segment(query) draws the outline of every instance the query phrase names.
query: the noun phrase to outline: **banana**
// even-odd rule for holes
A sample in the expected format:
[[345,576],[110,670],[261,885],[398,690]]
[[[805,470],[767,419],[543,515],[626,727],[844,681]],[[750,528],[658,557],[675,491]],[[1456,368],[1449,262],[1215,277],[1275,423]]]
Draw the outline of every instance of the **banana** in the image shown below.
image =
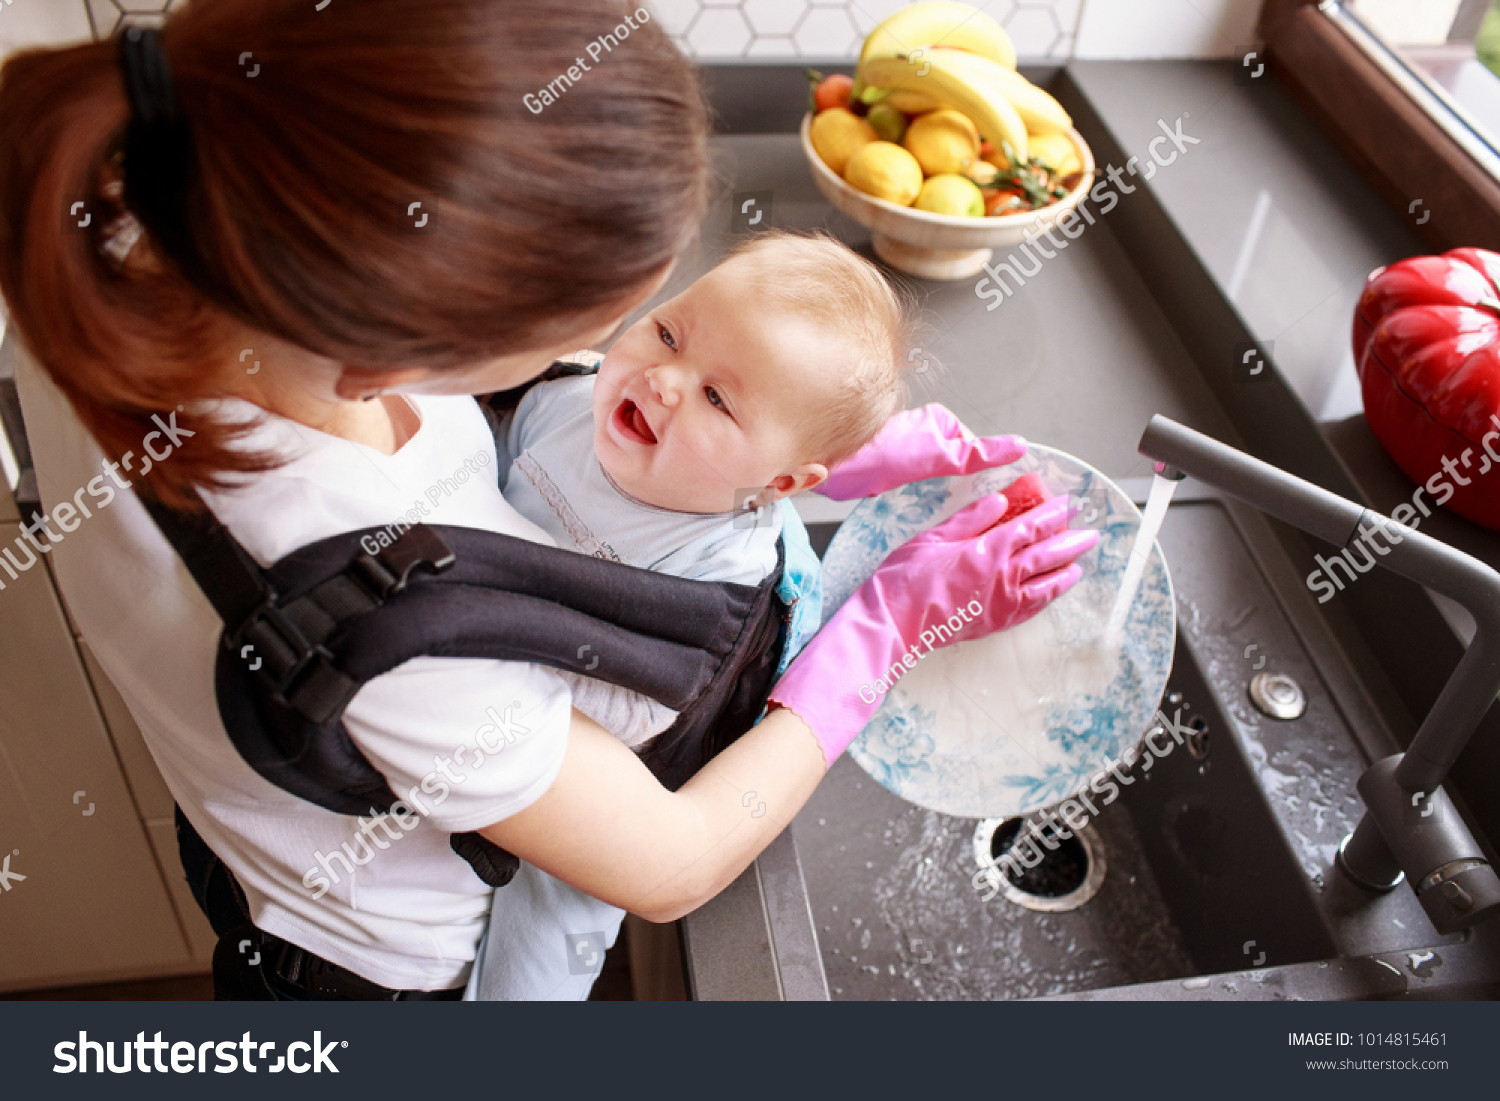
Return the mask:
[[966,75],[971,82],[982,87],[988,86],[1006,99],[1015,108],[1029,131],[1038,134],[1056,132],[1066,133],[1072,126],[1072,119],[1054,97],[1019,74],[987,58],[962,50],[939,48],[929,51],[932,59],[938,59],[947,67]]
[[884,102],[908,115],[920,115],[940,108],[944,105],[936,99],[921,92],[904,89],[887,89],[867,88],[861,97],[868,107]]
[[948,0],[929,0],[901,9],[879,24],[866,39],[859,60],[861,65],[870,60],[910,53],[916,49],[939,44],[964,49],[988,58],[1011,70],[1015,69],[1016,57],[1014,47],[1007,33],[991,16],[969,5]]
[[956,52],[930,50],[917,60],[900,57],[874,58],[860,64],[860,74],[869,87],[923,95],[961,112],[973,122],[984,137],[999,147],[1001,142],[1008,142],[1023,161],[1028,155],[1026,127],[1016,109],[990,84],[974,79],[941,54]]

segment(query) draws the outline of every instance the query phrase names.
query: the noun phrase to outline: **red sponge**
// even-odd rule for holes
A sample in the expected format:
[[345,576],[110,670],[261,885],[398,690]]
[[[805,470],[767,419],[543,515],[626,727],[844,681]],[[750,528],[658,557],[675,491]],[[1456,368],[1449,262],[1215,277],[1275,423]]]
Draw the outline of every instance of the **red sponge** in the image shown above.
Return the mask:
[[1008,508],[999,522],[1003,524],[1048,500],[1050,496],[1039,475],[1035,473],[1026,473],[1002,491],[1008,502]]

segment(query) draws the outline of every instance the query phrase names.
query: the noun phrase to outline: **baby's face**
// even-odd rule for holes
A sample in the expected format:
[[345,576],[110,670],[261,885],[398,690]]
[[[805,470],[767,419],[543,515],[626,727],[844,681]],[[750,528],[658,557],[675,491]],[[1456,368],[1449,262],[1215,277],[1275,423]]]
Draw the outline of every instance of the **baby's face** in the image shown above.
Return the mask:
[[829,375],[843,359],[837,340],[812,323],[763,306],[730,260],[633,325],[611,347],[600,368],[594,392],[595,451],[603,467],[625,492],[647,503],[684,512],[715,513],[742,507],[750,491],[760,490],[759,504],[816,485],[826,477],[826,469],[810,459],[804,419],[824,409],[835,393]]

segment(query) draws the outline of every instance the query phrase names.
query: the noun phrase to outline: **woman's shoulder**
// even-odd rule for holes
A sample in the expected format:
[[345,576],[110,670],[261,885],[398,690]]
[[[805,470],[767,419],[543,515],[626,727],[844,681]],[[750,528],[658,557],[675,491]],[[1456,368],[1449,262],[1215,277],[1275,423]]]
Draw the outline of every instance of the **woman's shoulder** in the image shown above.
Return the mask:
[[411,400],[422,421],[418,430],[394,455],[275,417],[246,438],[248,445],[269,444],[286,460],[277,467],[243,479],[223,490],[203,494],[215,514],[262,565],[269,565],[302,546],[343,532],[401,524],[432,523],[481,528],[550,544],[549,537],[513,509],[500,493],[494,437],[475,400],[467,396],[417,396]]

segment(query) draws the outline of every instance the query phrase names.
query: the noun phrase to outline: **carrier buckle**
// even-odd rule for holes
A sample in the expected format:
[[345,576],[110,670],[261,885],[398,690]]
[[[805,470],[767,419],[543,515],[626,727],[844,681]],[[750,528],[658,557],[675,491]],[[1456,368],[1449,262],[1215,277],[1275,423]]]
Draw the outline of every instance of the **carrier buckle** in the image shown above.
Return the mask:
[[226,635],[226,644],[246,661],[250,668],[273,686],[273,697],[277,703],[296,708],[291,699],[310,666],[321,659],[331,662],[334,655],[321,645],[313,644],[276,603],[277,594],[269,589],[264,600],[233,633]]
[[457,557],[436,531],[422,524],[414,524],[391,543],[373,555],[366,553],[355,558],[352,565],[360,578],[383,600],[404,590],[413,570],[420,566],[435,574],[447,571],[454,563]]

